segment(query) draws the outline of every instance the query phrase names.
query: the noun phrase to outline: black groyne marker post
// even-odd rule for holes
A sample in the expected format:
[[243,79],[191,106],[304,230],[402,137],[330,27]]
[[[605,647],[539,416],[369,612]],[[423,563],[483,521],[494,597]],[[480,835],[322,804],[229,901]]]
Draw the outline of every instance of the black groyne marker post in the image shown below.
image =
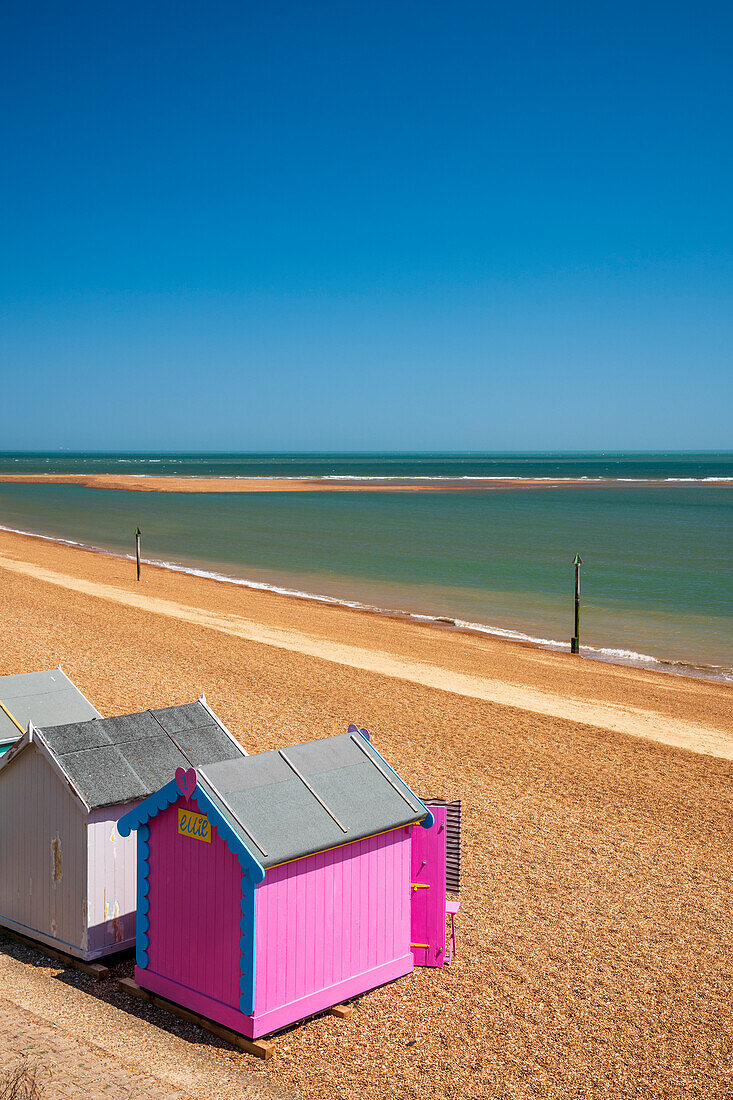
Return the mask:
[[140,582],[140,573],[141,569],[140,560],[140,542],[141,532],[139,526],[136,530],[136,555],[137,577],[137,581]]
[[575,569],[575,630],[574,635],[571,640],[571,654],[579,654],[579,629],[580,607],[580,567],[582,564],[582,560],[579,554],[576,554],[573,562]]

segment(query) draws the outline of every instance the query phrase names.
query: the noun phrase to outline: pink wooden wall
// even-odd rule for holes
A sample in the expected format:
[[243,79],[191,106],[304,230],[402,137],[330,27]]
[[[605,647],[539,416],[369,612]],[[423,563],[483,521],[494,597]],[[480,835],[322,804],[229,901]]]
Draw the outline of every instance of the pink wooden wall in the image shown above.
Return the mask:
[[196,804],[182,797],[150,821],[149,926],[148,973],[159,975],[238,1011],[240,968],[241,871],[237,860],[213,827],[210,843],[178,834],[178,809],[200,812]]
[[413,960],[410,948],[410,826],[271,869],[257,890],[255,1010],[258,1034],[284,1025],[412,970]]
[[411,932],[415,965],[422,966],[443,967],[445,959],[446,933],[446,890],[447,834],[446,829],[447,807],[432,806],[432,812],[436,821],[431,829],[415,828],[412,837],[411,878],[412,900],[412,913]]

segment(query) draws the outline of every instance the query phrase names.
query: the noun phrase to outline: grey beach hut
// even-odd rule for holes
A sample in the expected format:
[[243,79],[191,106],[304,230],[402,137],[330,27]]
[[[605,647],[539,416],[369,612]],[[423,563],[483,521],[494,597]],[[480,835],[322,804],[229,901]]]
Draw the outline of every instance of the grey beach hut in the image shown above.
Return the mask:
[[0,924],[86,961],[132,946],[135,941],[136,890],[137,886],[135,837],[120,837],[116,823],[121,814],[168,782],[177,767],[203,766],[248,755],[201,697],[197,702],[135,714],[39,728],[32,724],[0,761]]

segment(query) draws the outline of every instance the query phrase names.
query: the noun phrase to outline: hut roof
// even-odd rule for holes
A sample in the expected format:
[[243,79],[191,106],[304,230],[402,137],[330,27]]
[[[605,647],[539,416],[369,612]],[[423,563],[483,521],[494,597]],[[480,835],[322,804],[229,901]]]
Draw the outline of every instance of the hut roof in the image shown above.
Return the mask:
[[178,766],[209,765],[217,761],[234,757],[235,761],[246,757],[246,753],[203,701],[134,714],[43,728],[38,731],[58,763],[90,809],[144,799],[165,784]]
[[0,677],[0,743],[12,742],[18,739],[31,721],[37,726],[50,726],[99,718],[99,713],[78,689],[60,667],[52,670],[31,672]]
[[[279,750],[208,764],[196,769],[197,784],[191,796],[206,813],[214,809],[214,824],[224,827],[237,848],[264,870],[272,867],[419,821],[431,826],[432,814],[368,741],[359,734],[348,733]],[[118,823],[122,836],[147,821],[179,796],[174,780],[166,788],[129,813]]]

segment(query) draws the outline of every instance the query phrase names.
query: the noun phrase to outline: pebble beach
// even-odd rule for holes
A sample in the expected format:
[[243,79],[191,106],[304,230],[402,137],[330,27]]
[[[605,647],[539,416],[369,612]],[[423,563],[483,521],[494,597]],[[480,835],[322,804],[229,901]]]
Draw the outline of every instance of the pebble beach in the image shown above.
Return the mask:
[[[150,1026],[138,1042],[137,1024],[117,1054],[136,1073],[153,1064],[185,1095],[244,1097],[255,1083],[278,1094],[310,1098],[617,1097],[726,1097],[732,1094],[730,814],[733,797],[733,685],[597,663],[484,636],[459,634],[147,566],[138,584],[130,561],[4,532],[0,534],[0,617],[3,633],[0,675],[61,665],[104,716],[188,702],[202,693],[248,752],[343,732],[351,721],[369,728],[378,748],[421,796],[463,799],[463,869],[457,955],[451,968],[422,971],[361,997],[350,1020],[319,1017],[280,1035],[274,1059],[261,1064],[178,1023]],[[116,1034],[127,1016],[144,1019],[151,1010],[110,989],[94,990],[83,979],[55,983],[48,967],[49,1008],[37,964],[15,948],[0,956],[0,969],[27,1011],[50,1012],[74,1038],[113,1011]]]

